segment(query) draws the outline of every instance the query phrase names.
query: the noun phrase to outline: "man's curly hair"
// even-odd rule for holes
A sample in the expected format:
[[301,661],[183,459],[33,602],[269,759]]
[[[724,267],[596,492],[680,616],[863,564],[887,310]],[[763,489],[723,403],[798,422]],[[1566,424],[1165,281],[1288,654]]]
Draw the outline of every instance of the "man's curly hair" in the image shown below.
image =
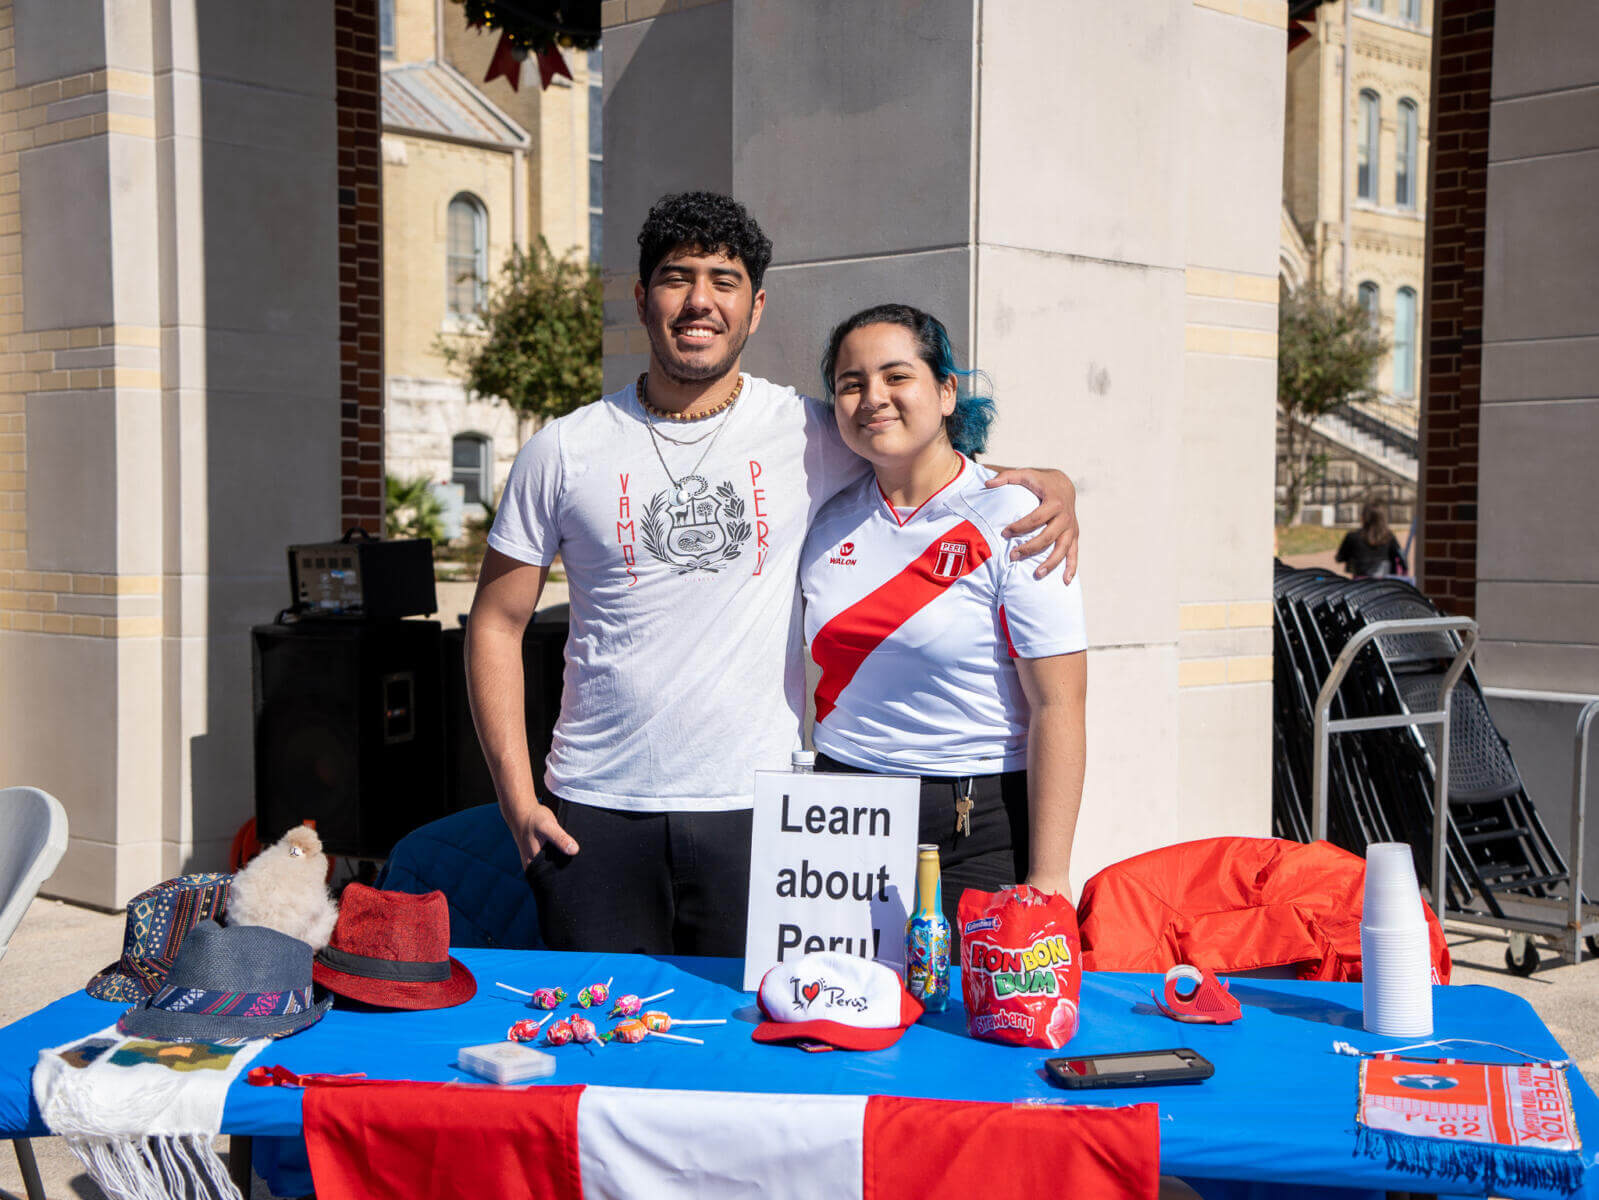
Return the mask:
[[743,206],[729,196],[709,192],[693,192],[663,196],[653,205],[639,233],[639,277],[646,287],[657,265],[676,249],[689,248],[706,253],[723,253],[742,262],[757,293],[772,256],[772,243]]

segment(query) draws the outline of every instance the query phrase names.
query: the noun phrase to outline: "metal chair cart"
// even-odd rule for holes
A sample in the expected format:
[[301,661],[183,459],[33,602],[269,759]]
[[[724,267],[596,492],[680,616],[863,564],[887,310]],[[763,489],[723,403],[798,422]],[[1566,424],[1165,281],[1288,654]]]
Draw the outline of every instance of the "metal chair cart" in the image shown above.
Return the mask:
[[1580,963],[1585,938],[1590,955],[1599,955],[1599,907],[1588,902],[1581,887],[1587,745],[1599,700],[1579,718],[1573,790],[1573,865],[1569,870],[1524,788],[1507,745],[1494,727],[1470,662],[1479,633],[1470,619],[1444,617],[1410,584],[1390,579],[1345,580],[1321,571],[1279,569],[1275,583],[1274,772],[1274,832],[1298,840],[1322,837],[1360,854],[1371,840],[1397,840],[1412,845],[1419,877],[1430,889],[1438,916],[1456,927],[1496,929],[1508,934],[1507,966],[1529,975],[1540,963],[1539,944]]

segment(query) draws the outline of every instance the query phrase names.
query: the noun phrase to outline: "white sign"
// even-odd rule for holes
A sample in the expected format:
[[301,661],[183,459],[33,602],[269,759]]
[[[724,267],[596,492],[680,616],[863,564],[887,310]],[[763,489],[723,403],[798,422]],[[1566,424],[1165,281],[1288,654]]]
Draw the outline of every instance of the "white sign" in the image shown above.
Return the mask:
[[755,777],[749,903],[743,988],[753,992],[766,971],[780,962],[824,949],[882,961],[904,974],[904,928],[914,902],[920,783],[916,777],[758,772]]

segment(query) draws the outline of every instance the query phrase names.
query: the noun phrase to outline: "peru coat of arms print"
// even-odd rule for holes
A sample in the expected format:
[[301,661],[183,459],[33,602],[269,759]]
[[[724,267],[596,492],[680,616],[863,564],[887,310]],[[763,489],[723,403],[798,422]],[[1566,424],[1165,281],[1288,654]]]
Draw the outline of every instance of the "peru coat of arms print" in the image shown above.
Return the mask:
[[739,557],[753,530],[744,518],[745,504],[730,481],[724,481],[712,489],[704,478],[696,475],[683,478],[675,488],[657,492],[648,503],[641,524],[642,541],[649,552],[682,575],[695,571],[715,572]]

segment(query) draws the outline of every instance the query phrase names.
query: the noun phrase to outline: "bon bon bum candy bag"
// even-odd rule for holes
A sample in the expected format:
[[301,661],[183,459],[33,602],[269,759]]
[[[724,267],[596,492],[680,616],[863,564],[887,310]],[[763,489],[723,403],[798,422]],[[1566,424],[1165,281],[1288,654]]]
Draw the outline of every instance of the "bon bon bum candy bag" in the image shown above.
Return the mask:
[[962,985],[970,1036],[1012,1045],[1059,1049],[1077,1033],[1081,972],[1081,956],[1076,911],[1065,897],[1023,885],[993,893],[967,889],[959,902]]

